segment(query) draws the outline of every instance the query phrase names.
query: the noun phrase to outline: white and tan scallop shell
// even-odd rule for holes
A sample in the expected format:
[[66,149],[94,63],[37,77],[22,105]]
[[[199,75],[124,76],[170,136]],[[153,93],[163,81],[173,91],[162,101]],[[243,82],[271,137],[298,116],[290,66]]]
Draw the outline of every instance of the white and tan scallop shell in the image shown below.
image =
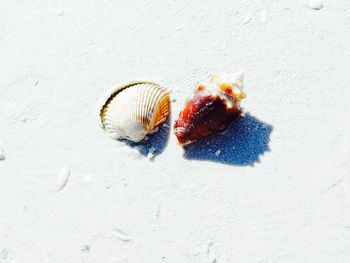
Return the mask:
[[149,82],[135,82],[115,89],[111,94],[100,111],[102,127],[115,139],[127,139],[135,142],[139,142],[148,134],[155,132],[158,126],[166,120],[170,112],[170,94],[165,88],[155,83]]

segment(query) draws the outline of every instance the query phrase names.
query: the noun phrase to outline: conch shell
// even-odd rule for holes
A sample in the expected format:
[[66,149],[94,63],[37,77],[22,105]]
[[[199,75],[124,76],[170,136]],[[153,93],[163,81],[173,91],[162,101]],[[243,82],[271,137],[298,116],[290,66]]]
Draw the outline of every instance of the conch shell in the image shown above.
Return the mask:
[[238,73],[236,74],[227,74],[219,76],[215,75],[211,76],[208,84],[197,84],[197,87],[193,97],[187,101],[184,108],[180,113],[178,118],[175,123],[175,134],[180,144],[188,144],[216,132],[226,129],[232,121],[241,115],[242,111],[240,105],[240,101],[246,97],[242,90],[243,88],[243,73]]

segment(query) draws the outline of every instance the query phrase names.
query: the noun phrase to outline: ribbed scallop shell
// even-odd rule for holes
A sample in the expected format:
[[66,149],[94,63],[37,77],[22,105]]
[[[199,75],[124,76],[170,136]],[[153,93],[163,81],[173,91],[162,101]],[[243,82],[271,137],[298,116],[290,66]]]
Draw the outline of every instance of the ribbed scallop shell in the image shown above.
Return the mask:
[[155,132],[158,126],[166,120],[170,112],[170,94],[166,89],[157,84],[150,82],[135,82],[115,89],[105,103],[100,112],[100,115],[103,128],[114,138],[119,139],[127,139],[135,142],[139,142],[148,134]]

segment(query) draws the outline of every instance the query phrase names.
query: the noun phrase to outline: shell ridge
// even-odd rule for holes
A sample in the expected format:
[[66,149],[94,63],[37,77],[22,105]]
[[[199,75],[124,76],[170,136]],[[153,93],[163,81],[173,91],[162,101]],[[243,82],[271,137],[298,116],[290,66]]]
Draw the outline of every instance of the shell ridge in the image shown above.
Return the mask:
[[154,89],[154,93],[153,98],[158,101],[158,104],[154,103],[151,104],[152,109],[151,110],[150,114],[152,114],[149,116],[151,123],[151,130],[153,131],[156,127],[156,109],[157,109],[155,105],[157,105],[158,106],[160,102],[159,99],[160,89],[157,87],[158,88]]
[[152,119],[154,112],[153,105],[154,105],[157,98],[156,96],[157,90],[158,87],[154,87],[149,95],[150,98],[151,96],[151,100],[148,102],[147,109],[147,117],[149,121],[149,127],[150,131],[152,131],[154,127],[153,119]]
[[106,113],[106,110],[108,106],[111,102],[119,93],[128,88],[136,85],[143,84],[153,85],[154,84],[153,82],[141,81],[134,81],[126,85],[119,86],[112,90],[111,94],[110,95],[107,99],[105,103],[103,105],[100,110],[100,116],[103,129],[105,124],[104,124],[103,120]]
[[140,120],[144,126],[147,130],[148,132],[148,124],[145,117],[145,107],[144,103],[145,97],[145,87],[143,84],[141,88],[140,86],[139,92],[138,99],[139,97],[138,106],[138,111]]
[[100,114],[102,126],[106,131],[115,138],[121,139],[125,138],[137,142],[143,139],[145,135],[154,132],[159,124],[160,124],[166,119],[170,112],[170,98],[169,93],[164,87],[152,82],[136,82],[121,86],[114,89],[100,110]]
[[162,88],[158,90],[158,98],[159,104],[158,102],[157,107],[154,108],[153,117],[152,115],[153,128],[155,128],[161,123],[165,120],[163,110],[166,111],[168,107],[165,107],[164,104],[169,104],[171,100],[167,101],[166,97],[167,98],[169,94],[165,94],[163,88],[161,87]]
[[147,100],[148,98],[146,90],[145,89],[143,93],[142,91],[142,109],[143,121],[145,124],[146,122],[148,126],[149,125],[149,121],[148,114],[149,111],[147,105],[148,107]]
[[162,100],[159,106],[159,116],[156,121],[156,126],[160,124],[161,123],[166,120],[167,116],[167,114],[165,113],[169,112],[170,108],[169,109],[170,101],[170,96],[164,96],[163,95]]

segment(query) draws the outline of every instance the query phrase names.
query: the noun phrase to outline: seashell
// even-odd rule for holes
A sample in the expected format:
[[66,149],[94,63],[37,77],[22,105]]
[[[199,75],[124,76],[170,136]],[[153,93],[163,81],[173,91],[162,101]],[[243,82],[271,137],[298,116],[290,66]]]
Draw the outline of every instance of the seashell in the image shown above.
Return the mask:
[[71,172],[69,168],[64,166],[61,169],[57,175],[56,180],[56,185],[57,191],[60,191],[64,189],[68,182],[69,177]]
[[159,125],[166,120],[170,112],[170,94],[165,88],[155,83],[149,82],[134,82],[114,89],[111,93],[109,97],[105,102],[103,106],[100,110],[100,117],[103,128],[115,139],[127,139],[136,142],[141,141],[146,135],[157,131]]
[[4,152],[0,151],[0,161],[2,161],[6,159],[6,154],[5,156]]
[[216,132],[225,130],[232,121],[240,116],[242,112],[240,105],[240,101],[246,97],[242,90],[243,88],[243,73],[238,73],[236,74],[227,74],[220,76],[212,75],[208,84],[198,84],[193,97],[186,102],[184,109],[180,112],[179,116],[174,125],[175,130],[175,134],[180,144],[188,144]]
[[308,3],[308,5],[311,9],[318,10],[322,9],[324,5],[323,6],[323,1],[321,0],[310,0]]
[[6,154],[5,156],[4,150],[2,146],[2,144],[0,141],[0,161],[2,161],[6,159]]

